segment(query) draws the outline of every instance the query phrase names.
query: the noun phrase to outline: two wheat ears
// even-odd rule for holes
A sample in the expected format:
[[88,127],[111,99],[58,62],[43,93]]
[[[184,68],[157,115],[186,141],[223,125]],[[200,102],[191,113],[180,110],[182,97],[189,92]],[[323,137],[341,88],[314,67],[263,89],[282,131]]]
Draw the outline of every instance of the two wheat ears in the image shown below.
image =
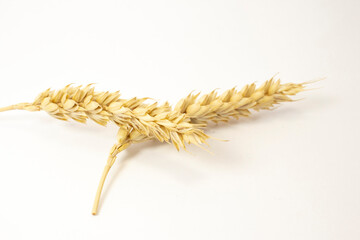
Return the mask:
[[83,123],[90,119],[104,126],[110,121],[114,122],[119,128],[116,142],[110,151],[108,159],[102,174],[95,198],[92,212],[93,216],[97,213],[100,197],[107,174],[114,163],[118,154],[132,144],[152,139],[173,144],[177,150],[186,148],[186,144],[194,144],[200,147],[210,137],[203,131],[209,122],[226,122],[231,118],[247,117],[251,114],[250,110],[272,109],[273,106],[282,102],[289,102],[294,101],[289,97],[305,90],[305,86],[308,82],[297,84],[291,83],[283,84],[272,78],[257,88],[255,84],[246,85],[240,91],[233,88],[219,95],[215,90],[200,97],[199,94],[190,94],[178,102],[173,109],[167,102],[161,105],[156,102],[146,103],[147,98],[141,98],[121,99],[119,92],[96,92],[91,84],[84,87],[80,86],[74,87],[69,85],[57,91],[49,89],[39,94],[33,103],[21,103],[2,108],[0,108],[0,112],[10,110],[45,111],[51,116],[61,120],[71,119]]

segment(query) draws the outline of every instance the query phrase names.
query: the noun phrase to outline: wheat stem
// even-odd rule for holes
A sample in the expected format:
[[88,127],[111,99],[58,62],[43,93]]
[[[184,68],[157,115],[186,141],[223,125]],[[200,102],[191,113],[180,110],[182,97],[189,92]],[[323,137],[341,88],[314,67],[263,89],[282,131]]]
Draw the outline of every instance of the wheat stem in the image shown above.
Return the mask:
[[6,111],[18,109],[16,107],[16,105],[13,105],[9,106],[0,108],[0,112],[5,112]]
[[96,215],[97,213],[98,208],[102,191],[106,178],[108,174],[116,159],[117,154],[126,149],[130,144],[131,143],[126,143],[122,145],[116,144],[114,145],[111,151],[106,164],[103,171],[97,190],[94,201],[92,212],[93,215]]
[[11,110],[22,110],[35,111],[39,111],[40,109],[40,107],[39,106],[35,106],[31,103],[19,103],[17,104],[16,104],[5,107],[0,108],[0,112],[3,112]]
[[105,166],[99,183],[96,194],[93,206],[92,213],[94,216],[95,214],[96,216],[99,203],[100,198],[102,191],[105,180],[112,165],[106,164],[106,166]]
[[6,112],[4,111],[14,110],[14,108],[15,110],[14,105],[9,106],[0,108],[0,112]]

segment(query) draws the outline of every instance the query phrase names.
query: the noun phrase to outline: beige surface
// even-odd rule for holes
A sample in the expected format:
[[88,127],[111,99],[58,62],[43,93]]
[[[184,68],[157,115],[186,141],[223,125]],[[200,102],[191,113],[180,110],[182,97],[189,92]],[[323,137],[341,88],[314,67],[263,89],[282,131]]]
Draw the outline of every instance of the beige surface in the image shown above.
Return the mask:
[[49,87],[60,88],[70,82],[80,84],[96,82],[98,90],[120,90],[125,98],[150,96],[160,101],[169,100],[173,104],[192,90],[200,90],[205,93],[217,88],[224,90],[256,81],[260,84],[278,72],[282,81],[298,83],[323,77],[327,79],[314,85],[318,90],[301,93],[302,101],[282,105],[276,111],[255,113],[251,118],[215,126],[207,133],[230,142],[209,141],[213,155],[195,147],[189,149],[191,154],[176,151],[172,146],[153,142],[139,144],[122,153],[109,174],[103,193],[103,203],[98,216],[92,216],[89,211],[107,154],[116,137],[116,126],[106,128],[90,123],[86,125],[54,120],[44,113],[15,111],[0,115],[0,186],[1,192],[0,239],[7,239],[165,239],[360,239],[360,176],[358,88],[360,59],[359,1],[220,1],[216,2],[188,1],[131,1],[109,2],[73,1],[69,2],[41,1],[0,1],[0,107],[32,100],[38,92]]

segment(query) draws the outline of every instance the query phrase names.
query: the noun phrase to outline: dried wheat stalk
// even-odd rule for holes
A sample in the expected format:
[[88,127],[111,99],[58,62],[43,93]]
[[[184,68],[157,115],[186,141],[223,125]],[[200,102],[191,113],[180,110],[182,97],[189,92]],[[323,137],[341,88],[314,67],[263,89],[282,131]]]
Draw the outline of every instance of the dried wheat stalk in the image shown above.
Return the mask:
[[177,150],[186,148],[185,144],[194,144],[200,147],[210,137],[202,131],[210,121],[217,122],[226,122],[231,118],[248,117],[251,110],[271,109],[275,104],[293,101],[288,95],[294,95],[302,91],[308,82],[297,84],[290,83],[281,85],[280,80],[276,81],[272,78],[257,88],[255,84],[247,85],[239,91],[234,88],[226,91],[219,95],[215,90],[199,98],[199,94],[191,94],[178,102],[173,109],[167,102],[161,105],[155,102],[151,103],[144,103],[149,98],[141,98],[121,99],[119,92],[95,92],[91,84],[84,87],[75,87],[68,85],[64,88],[57,91],[49,89],[43,92],[31,103],[22,103],[3,108],[0,108],[0,112],[15,109],[34,111],[44,110],[53,117],[62,120],[72,119],[84,124],[88,118],[105,127],[110,120],[120,127],[117,135],[117,143],[112,147],[98,187],[93,207],[92,214],[96,214],[102,189],[107,175],[115,161],[118,153],[124,150],[132,144],[151,139],[156,139],[161,142],[173,143]]

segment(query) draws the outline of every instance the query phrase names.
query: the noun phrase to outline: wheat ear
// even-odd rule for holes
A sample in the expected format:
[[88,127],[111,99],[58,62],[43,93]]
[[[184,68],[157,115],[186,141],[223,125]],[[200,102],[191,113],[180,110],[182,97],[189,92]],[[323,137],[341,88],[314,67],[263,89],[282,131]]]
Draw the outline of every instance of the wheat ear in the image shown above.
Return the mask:
[[0,112],[11,110],[45,111],[51,116],[61,120],[71,119],[83,123],[90,119],[101,125],[105,126],[110,121],[114,122],[119,128],[117,136],[117,142],[112,148],[102,174],[96,194],[92,212],[95,216],[97,211],[101,194],[106,177],[110,169],[116,160],[117,154],[126,149],[132,144],[151,139],[156,139],[161,142],[173,143],[177,150],[181,148],[186,149],[186,144],[194,144],[200,147],[210,137],[203,132],[209,122],[225,122],[232,118],[246,117],[250,115],[250,110],[272,109],[277,103],[294,101],[288,96],[294,95],[304,90],[308,82],[297,84],[290,83],[282,84],[272,78],[264,83],[258,88],[253,84],[247,85],[239,91],[233,88],[221,94],[214,91],[201,97],[197,94],[190,94],[178,102],[173,109],[167,102],[161,105],[156,102],[150,103],[144,103],[149,98],[141,98],[121,99],[119,92],[95,92],[94,87],[90,84],[84,87],[80,86],[75,87],[68,85],[57,91],[49,89],[39,94],[33,103],[22,103],[0,108]]

